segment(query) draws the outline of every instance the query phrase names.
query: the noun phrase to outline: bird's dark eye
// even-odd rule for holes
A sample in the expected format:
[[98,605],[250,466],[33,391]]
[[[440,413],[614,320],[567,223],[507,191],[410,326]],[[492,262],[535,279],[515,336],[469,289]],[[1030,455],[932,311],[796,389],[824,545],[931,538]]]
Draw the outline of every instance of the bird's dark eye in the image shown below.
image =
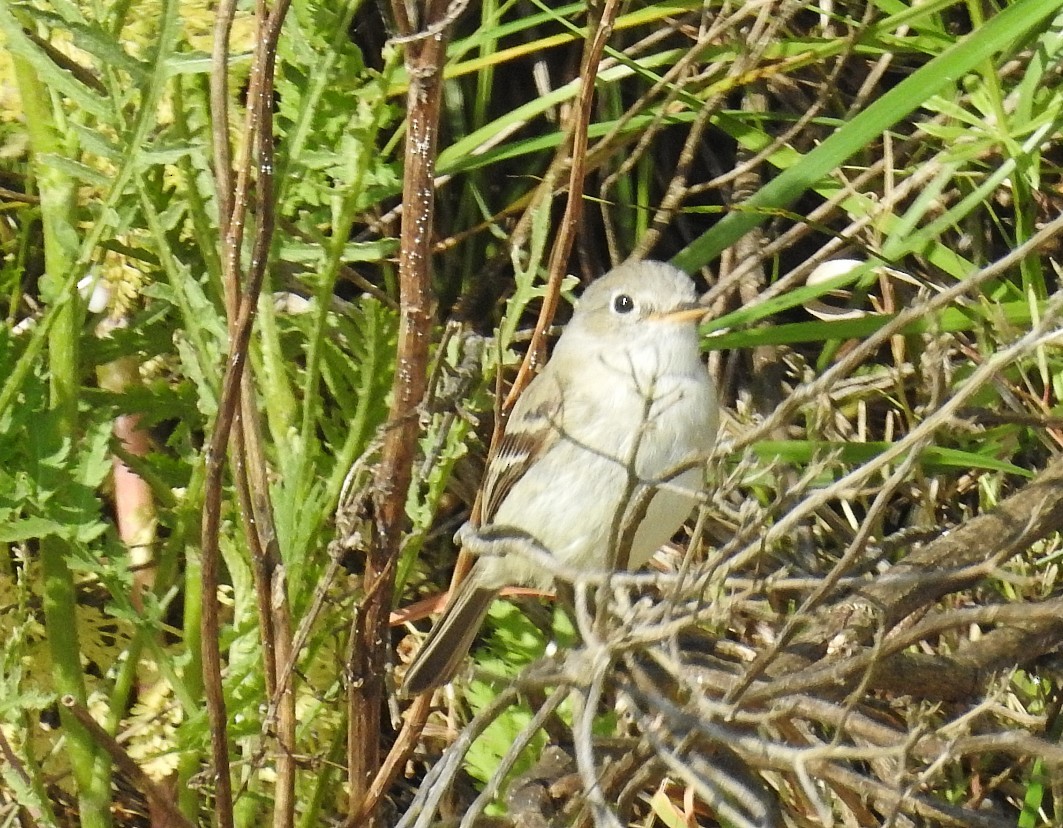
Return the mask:
[[619,294],[613,298],[613,307],[614,311],[621,314],[625,314],[631,312],[635,307],[634,301],[628,294]]

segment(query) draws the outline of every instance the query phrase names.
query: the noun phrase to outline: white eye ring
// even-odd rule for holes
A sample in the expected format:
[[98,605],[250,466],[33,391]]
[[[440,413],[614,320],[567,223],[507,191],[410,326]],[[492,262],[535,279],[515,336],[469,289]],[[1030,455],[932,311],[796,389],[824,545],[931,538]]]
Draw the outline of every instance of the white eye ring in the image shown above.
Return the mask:
[[629,313],[635,309],[635,303],[631,296],[625,293],[620,293],[615,296],[613,300],[612,305],[614,312],[620,314],[625,314]]

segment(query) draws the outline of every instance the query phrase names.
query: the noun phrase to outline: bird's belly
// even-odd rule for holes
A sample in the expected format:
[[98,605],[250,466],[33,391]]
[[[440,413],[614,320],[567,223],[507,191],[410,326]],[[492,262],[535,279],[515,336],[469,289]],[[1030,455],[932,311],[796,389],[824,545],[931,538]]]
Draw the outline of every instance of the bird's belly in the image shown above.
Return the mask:
[[[580,570],[600,570],[611,567],[619,557],[612,550],[630,544],[626,562],[630,568],[641,566],[677,531],[696,505],[697,493],[702,490],[703,470],[699,465],[668,480],[661,488],[649,488],[659,480],[626,476],[624,463],[584,448],[573,448],[567,451],[556,451],[541,459],[535,471],[516,483],[492,520],[493,527],[510,527],[530,537],[565,566]],[[495,587],[517,584],[549,589],[556,574],[539,563],[512,553],[485,563],[484,579]],[[632,539],[628,523],[642,518]],[[671,465],[657,466],[653,468],[671,469]]]

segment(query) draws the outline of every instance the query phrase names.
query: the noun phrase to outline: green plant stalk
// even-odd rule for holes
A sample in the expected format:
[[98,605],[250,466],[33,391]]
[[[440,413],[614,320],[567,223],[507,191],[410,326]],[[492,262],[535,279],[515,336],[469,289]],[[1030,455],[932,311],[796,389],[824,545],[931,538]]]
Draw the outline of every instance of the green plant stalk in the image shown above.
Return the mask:
[[[200,628],[202,611],[201,564],[198,552],[189,548],[185,567],[184,578],[183,645],[189,659],[183,672],[185,686],[197,700],[203,698]],[[178,807],[194,824],[198,824],[200,800],[197,788],[189,784],[193,776],[200,771],[202,762],[207,758],[196,751],[187,751],[181,758],[178,764],[177,775]]]
[[636,181],[637,195],[635,200],[636,208],[634,219],[635,225],[633,240],[641,239],[649,230],[651,218],[653,214],[652,203],[652,186],[656,172],[655,168],[655,159],[648,152],[636,167]]
[[[260,392],[265,408],[267,420],[277,454],[276,461],[279,468],[294,468],[292,464],[298,462],[292,451],[292,442],[285,438],[298,422],[298,403],[292,390],[281,343],[281,336],[273,303],[272,292],[264,290],[259,299],[257,320],[259,335],[249,350],[253,374],[259,381]],[[300,444],[296,453],[301,453],[305,447]]]
[[[320,408],[320,394],[319,385],[324,336],[327,330],[327,316],[345,245],[356,216],[357,201],[362,189],[364,178],[373,154],[370,150],[382,125],[387,108],[386,97],[381,94],[374,112],[374,118],[366,139],[365,151],[359,161],[358,168],[350,187],[344,195],[338,218],[333,229],[333,243],[329,248],[316,295],[315,317],[308,342],[304,386],[302,398],[303,418],[301,430],[302,466],[296,472],[297,479],[302,479],[311,453],[309,447],[316,444],[315,431],[315,418]],[[382,90],[386,89],[401,61],[398,50],[389,50],[386,56],[386,64],[378,81]],[[325,508],[330,515],[336,504],[330,499]]]
[[[332,40],[324,56],[313,67],[308,86],[303,92],[305,102],[298,121],[293,124],[286,137],[286,153],[279,163],[276,181],[276,201],[279,205],[286,198],[289,186],[293,180],[292,171],[298,169],[306,143],[313,128],[313,116],[322,96],[328,88],[329,81],[341,49],[347,46],[349,28],[354,16],[364,0],[344,0],[342,12]],[[392,73],[385,67],[384,73],[389,79]]]
[[[296,397],[289,379],[270,291],[267,285],[258,307],[259,343],[253,342],[252,358],[256,360],[254,375],[258,379],[269,425],[282,467],[298,469],[297,478],[302,479],[302,473],[317,464],[311,448],[317,443],[307,441],[306,427],[311,413],[318,411],[317,398],[304,400],[303,434],[295,456],[290,451],[289,429],[297,425],[298,414]],[[363,0],[343,0],[339,22],[323,58],[313,66],[308,85],[303,94],[305,102],[298,118],[286,136],[286,151],[278,162],[275,203],[282,204],[294,179],[292,171],[298,169],[313,126],[313,117],[328,86],[341,50],[345,48],[350,24]],[[361,191],[365,173],[373,155],[367,151],[363,156],[354,182],[345,197],[340,218],[333,230],[333,255],[328,255],[323,288],[316,293],[320,311],[315,317],[314,340],[309,349],[315,372],[320,368],[320,344],[326,325],[326,317],[341,262],[343,242],[348,240],[354,216],[349,214]],[[275,260],[282,238],[276,234],[271,251],[271,258]],[[366,142],[367,149],[375,140],[375,130],[381,124],[378,119],[374,124],[373,136]],[[384,68],[386,78],[398,63],[392,58],[391,68]],[[385,100],[380,100],[376,115],[385,110]],[[306,384],[304,392],[312,386]]]
[[334,783],[337,768],[342,765],[345,748],[346,723],[345,719],[337,728],[331,742],[326,760],[322,764],[320,772],[315,775],[315,782],[299,823],[300,828],[314,828],[320,825],[325,821],[322,817],[322,809]]
[[[78,389],[78,337],[81,320],[80,304],[65,289],[74,256],[77,236],[74,228],[75,182],[62,172],[41,162],[44,155],[61,153],[63,148],[56,128],[48,92],[30,63],[13,55],[15,74],[26,118],[26,128],[40,195],[46,271],[41,279],[41,296],[53,309],[53,322],[47,335],[51,408],[60,414],[62,431],[72,443],[76,440]],[[43,578],[43,610],[55,692],[61,696],[73,696],[83,707],[88,700],[81,664],[81,648],[74,620],[77,600],[73,575],[66,561],[74,552],[69,542],[54,535],[40,540],[40,556]],[[86,730],[60,704],[60,716],[65,731],[71,765],[78,792],[81,824],[89,828],[107,828],[110,824],[111,765],[107,756],[98,750]]]
[[[42,351],[60,312],[73,295],[75,287],[119,211],[117,205],[141,156],[150,143],[147,139],[148,130],[155,120],[156,107],[168,78],[168,63],[178,21],[176,0],[165,0],[162,10],[159,39],[152,73],[126,144],[125,153],[94,221],[78,244],[78,236],[69,222],[65,225],[53,222],[58,212],[48,217],[46,203],[53,201],[52,179],[66,181],[72,197],[75,181],[55,168],[39,170],[45,243],[46,263],[53,245],[62,245],[78,251],[64,266],[47,265],[42,287],[56,288],[46,312],[32,335],[26,349],[0,391],[0,412],[13,403],[22,383]],[[55,65],[43,50],[31,41],[14,15],[7,0],[0,0],[0,28],[6,39],[5,46],[15,60],[16,82],[20,89],[31,149],[39,159],[41,153],[52,153],[57,162],[70,161],[70,156],[61,152],[55,137],[53,116],[48,103],[47,88],[75,103],[81,110],[111,124],[119,120],[110,103]]]
[[[54,536],[40,539],[40,558],[43,581],[43,606],[49,655],[51,659],[54,688],[58,696],[72,696],[84,707],[88,700],[80,662],[81,650],[75,621],[76,593],[72,575],[67,563],[70,547],[66,541]],[[98,751],[87,731],[60,704],[60,717],[65,733],[70,761],[78,791],[81,824],[90,828],[107,828],[110,824],[110,765],[105,755]]]
[[[606,195],[616,229],[615,234],[619,253],[625,253],[639,236],[638,231],[640,209],[645,205],[639,200],[641,192],[636,196],[636,189],[641,170],[648,159],[644,153],[635,168],[624,175],[618,175],[611,189]],[[624,108],[619,86],[609,86],[599,90],[598,109],[609,122],[615,122],[623,116]],[[625,155],[616,162],[617,167],[627,159]],[[606,171],[609,175],[617,175],[617,170],[610,169]]]
[[185,276],[180,270],[175,256],[170,248],[162,223],[142,177],[138,175],[134,181],[145,219],[158,245],[159,259],[174,293],[175,300],[182,317],[183,329],[188,336],[199,364],[198,366],[202,376],[207,377],[215,394],[215,405],[220,389],[220,381],[217,377],[212,362],[212,351],[207,345],[210,333],[202,323],[188,295]]
[[[1027,179],[1027,174],[1030,169],[1037,169],[1029,155],[1017,160],[1018,168],[1011,178],[1014,197],[1015,246],[1020,246],[1026,242],[1036,233],[1039,210],[1031,184]],[[1046,285],[1040,257],[1032,256],[1023,260],[1019,265],[1024,291],[1028,294],[1032,292],[1038,299],[1046,298],[1050,291]]]
[[141,652],[144,648],[145,638],[151,632],[144,628],[139,628],[125,652],[125,657],[117,671],[117,675],[109,698],[106,718],[102,725],[109,734],[113,735],[117,733],[121,718],[128,706],[136,681]]
[[[38,216],[37,210],[30,210],[25,213],[27,220],[19,232],[19,242],[15,259],[10,264],[12,274],[21,274],[25,269],[32,242],[31,228],[35,223],[34,219]],[[6,315],[8,320],[14,320],[22,299],[21,281],[15,277],[11,283]]]
[[[210,210],[198,187],[198,169],[194,166],[192,157],[189,153],[178,160],[177,165],[184,179],[185,193],[188,200],[188,213],[192,223],[194,239],[207,270],[210,283],[219,297],[223,295],[221,264],[217,246],[217,217]],[[174,130],[179,140],[191,145],[197,140],[206,138],[202,133],[193,136],[188,117],[189,106],[186,102],[187,97],[194,98],[206,110],[209,106],[205,99],[208,93],[200,86],[193,86],[194,81],[187,81],[181,76],[175,76],[172,85]],[[202,161],[204,173],[209,169],[209,160],[204,157]],[[185,86],[187,82],[192,88],[186,93]]]
[[[362,394],[358,400],[355,410],[356,414],[350,425],[347,436],[341,449],[338,453],[325,490],[326,510],[330,513],[335,510],[344,482],[358,452],[363,450],[370,436],[370,412],[375,401],[366,394]],[[367,389],[372,387],[373,377],[387,358],[380,346],[383,337],[382,326],[378,324],[378,319],[375,311],[366,313],[366,324],[370,329],[365,341],[367,352],[366,358],[360,366],[362,380],[361,387]]]

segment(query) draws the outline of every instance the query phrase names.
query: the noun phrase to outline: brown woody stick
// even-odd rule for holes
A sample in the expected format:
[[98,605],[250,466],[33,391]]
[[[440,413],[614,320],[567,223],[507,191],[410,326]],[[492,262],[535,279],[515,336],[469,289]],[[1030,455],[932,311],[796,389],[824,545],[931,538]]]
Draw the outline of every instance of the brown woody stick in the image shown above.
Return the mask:
[[[405,43],[405,64],[409,78],[400,259],[399,264],[400,300],[399,339],[391,407],[373,494],[373,528],[364,576],[364,597],[353,626],[351,677],[348,690],[348,716],[349,823],[373,824],[377,795],[372,795],[372,783],[380,768],[381,709],[385,655],[389,640],[388,623],[394,589],[394,564],[399,551],[406,495],[410,484],[418,424],[417,411],[427,390],[431,311],[430,262],[434,208],[433,182],[446,43],[448,12],[446,0],[426,0],[421,21],[410,20],[405,2],[395,0],[391,7]],[[417,27],[426,30],[426,36],[412,37]]]

